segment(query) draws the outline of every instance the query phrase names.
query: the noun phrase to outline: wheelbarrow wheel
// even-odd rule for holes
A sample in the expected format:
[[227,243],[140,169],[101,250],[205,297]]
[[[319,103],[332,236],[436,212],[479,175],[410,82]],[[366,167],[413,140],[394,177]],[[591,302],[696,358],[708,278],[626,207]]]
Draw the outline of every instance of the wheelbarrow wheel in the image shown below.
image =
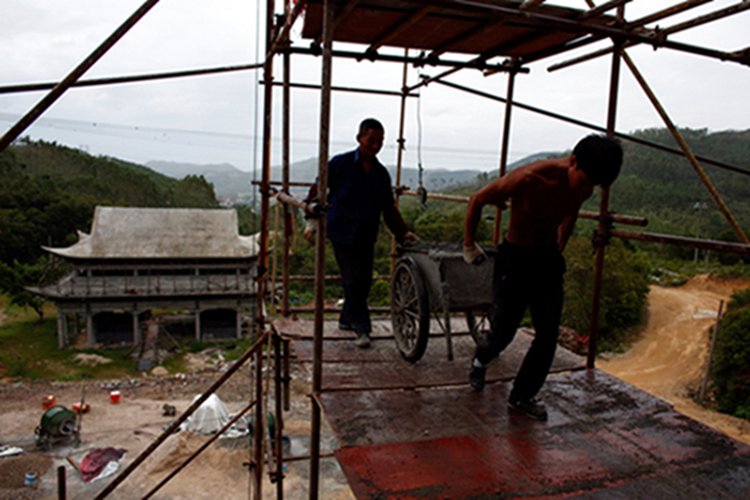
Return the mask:
[[411,362],[416,362],[422,357],[426,349],[429,336],[430,322],[429,296],[421,272],[414,261],[409,258],[403,258],[397,265],[394,271],[391,286],[391,315],[393,331],[397,347],[403,358]]

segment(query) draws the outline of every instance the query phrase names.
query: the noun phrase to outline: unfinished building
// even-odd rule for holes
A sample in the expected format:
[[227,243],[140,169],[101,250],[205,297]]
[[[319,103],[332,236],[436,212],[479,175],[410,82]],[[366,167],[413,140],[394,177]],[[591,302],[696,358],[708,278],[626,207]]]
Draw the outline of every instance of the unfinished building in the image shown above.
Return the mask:
[[74,270],[54,284],[33,290],[54,303],[58,309],[57,323],[58,343],[60,347],[68,345],[79,324],[84,326],[87,345],[128,343],[141,344],[146,322],[156,310],[165,313],[186,313],[193,317],[194,337],[198,341],[241,338],[244,332],[250,332],[255,310],[257,245],[256,236],[239,236],[236,210],[227,209],[177,209],[96,207],[90,234],[80,233],[78,242],[68,248],[46,248],[52,255],[64,259]]

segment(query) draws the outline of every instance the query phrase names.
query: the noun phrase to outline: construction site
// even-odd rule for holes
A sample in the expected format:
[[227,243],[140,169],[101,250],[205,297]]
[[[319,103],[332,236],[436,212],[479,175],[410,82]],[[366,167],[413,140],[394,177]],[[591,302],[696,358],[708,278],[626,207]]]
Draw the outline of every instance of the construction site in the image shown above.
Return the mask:
[[[749,11],[750,2],[741,1],[690,17],[706,0],[676,1],[635,19],[628,16],[628,6],[640,0],[581,1],[577,9],[542,0],[402,0],[265,2],[265,58],[242,68],[225,68],[86,80],[85,73],[159,2],[148,0],[0,139],[2,152],[71,87],[134,82],[263,68],[263,167],[255,187],[260,195],[260,231],[252,267],[244,254],[232,261],[211,260],[206,282],[219,272],[232,278],[231,293],[213,297],[190,284],[190,291],[229,310],[228,338],[243,337],[239,310],[253,313],[252,346],[232,363],[196,357],[191,376],[148,376],[141,380],[78,384],[58,383],[3,386],[1,425],[6,436],[21,436],[38,417],[39,395],[54,392],[59,402],[72,405],[85,390],[91,413],[52,415],[39,432],[52,451],[40,456],[23,455],[19,470],[44,469],[37,488],[14,489],[11,498],[650,498],[747,498],[750,494],[750,427],[739,419],[710,418],[689,399],[685,385],[701,381],[706,335],[719,316],[718,304],[749,283],[697,277],[671,295],[667,288],[652,287],[645,337],[679,327],[699,353],[661,348],[658,360],[644,353],[601,359],[597,347],[604,260],[610,238],[750,255],[750,240],[707,174],[707,167],[732,171],[741,183],[750,170],[695,154],[628,52],[634,45],[679,52],[725,64],[750,65],[750,45],[731,52],[675,41],[672,36]],[[468,199],[403,185],[401,176],[406,106],[429,91],[428,84],[504,104],[497,176],[506,175],[514,110],[521,109],[580,128],[682,157],[707,189],[738,243],[647,232],[647,220],[639,215],[609,213],[609,188],[601,188],[599,211],[577,214],[596,223],[591,329],[584,353],[559,345],[543,392],[550,418],[543,422],[510,413],[506,405],[515,375],[535,334],[527,327],[487,370],[485,390],[470,391],[467,376],[476,344],[489,327],[488,311],[492,304],[491,261],[475,267],[464,262],[459,251],[441,242],[422,242],[412,247],[393,246],[389,282],[390,308],[374,308],[370,349],[356,347],[353,332],[337,328],[338,305],[326,300],[326,285],[341,278],[325,274],[326,218],[332,94],[336,92],[390,95],[400,112],[394,196],[466,204]],[[555,57],[553,71],[597,58],[609,59],[607,117],[603,123],[591,123],[515,101],[516,76]],[[291,189],[313,185],[290,171],[290,94],[297,88],[312,89],[319,97],[317,200],[302,201]],[[619,81],[628,71],[674,138],[677,148],[643,141],[617,129]],[[338,59],[404,66],[402,87],[395,89],[332,86],[332,70]],[[297,276],[288,264],[292,235],[296,229],[293,212],[318,220],[315,276]],[[85,451],[110,448],[120,467],[96,481],[81,480]],[[506,78],[506,93],[494,95],[454,83],[448,77],[463,70]],[[315,84],[292,81],[292,62],[298,58],[319,58],[322,74]],[[311,284],[314,307],[292,306],[288,290],[293,280]],[[70,314],[89,314],[74,295],[61,296]],[[271,136],[278,125],[282,131],[282,158],[272,158]],[[195,334],[202,335],[200,299],[191,297]],[[492,244],[502,240],[503,210],[496,210]],[[603,44],[607,46],[560,62],[560,55]],[[415,80],[408,70],[425,66],[434,73]],[[206,410],[220,414],[220,426],[206,425]],[[271,178],[271,162],[282,163],[281,179]],[[280,228],[272,224],[273,207],[281,207]],[[138,304],[130,312],[135,323],[146,306]],[[67,343],[67,329],[60,327],[60,345]],[[247,305],[249,292],[258,303]]]

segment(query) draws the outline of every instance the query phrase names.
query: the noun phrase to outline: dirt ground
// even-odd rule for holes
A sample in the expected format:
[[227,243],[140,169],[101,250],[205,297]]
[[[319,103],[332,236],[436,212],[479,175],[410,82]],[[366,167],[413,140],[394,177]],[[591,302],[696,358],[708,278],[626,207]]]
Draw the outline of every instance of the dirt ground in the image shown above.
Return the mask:
[[[174,418],[163,414],[163,404],[175,405],[178,414],[217,379],[219,373],[198,357],[193,360],[192,373],[182,376],[149,376],[130,381],[67,383],[0,381],[0,445],[19,446],[29,451],[20,456],[0,459],[0,498],[57,498],[56,468],[66,466],[68,498],[93,498],[114,476],[85,484],[66,458],[78,463],[91,449],[109,447],[125,448],[128,452],[120,462],[127,464],[152,442]],[[727,300],[733,291],[748,286],[747,282],[716,280],[703,275],[678,288],[652,287],[649,297],[649,316],[642,338],[627,353],[598,361],[600,368],[673,404],[677,410],[750,444],[750,423],[706,410],[692,401],[691,395],[700,389],[705,368],[709,335],[721,299]],[[252,482],[248,467],[248,448],[243,439],[214,444],[154,497],[158,499],[249,498]],[[207,437],[181,432],[169,437],[161,447],[109,497],[126,499],[141,497],[204,442]],[[69,408],[83,396],[92,409],[83,418],[80,447],[62,446],[43,453],[34,450],[34,430],[43,414],[42,401],[50,393],[61,404]],[[307,456],[310,428],[309,386],[311,374],[303,367],[294,364],[291,410],[285,416],[284,434],[290,438],[290,454]],[[335,459],[321,459],[320,496],[327,499],[346,500],[354,498]],[[250,367],[244,367],[217,394],[233,413],[245,406],[252,382]],[[308,498],[308,460],[288,463],[286,472],[285,498]],[[336,446],[324,418],[322,453],[331,452]],[[24,474],[33,470],[40,478],[36,488],[23,487]],[[275,498],[275,487],[266,479],[263,488],[264,498]],[[115,388],[121,391],[122,398],[119,404],[110,403],[109,391]]]
[[700,394],[705,375],[711,332],[715,324],[720,301],[728,301],[733,292],[750,286],[750,282],[739,280],[723,280],[703,275],[695,277],[679,288],[652,286],[648,298],[648,318],[642,337],[624,354],[596,361],[599,368],[633,385],[673,404],[676,410],[750,445],[750,422],[708,410],[695,402],[693,398]]
[[[152,442],[175,417],[164,416],[163,404],[175,405],[178,415],[190,405],[193,399],[211,385],[218,376],[217,371],[205,371],[182,377],[147,377],[131,381],[117,381],[82,384],[3,381],[0,385],[0,445],[12,445],[28,451],[22,455],[0,459],[0,494],[0,499],[36,498],[57,499],[57,467],[66,466],[68,499],[93,498],[114,476],[84,483],[65,456],[70,456],[77,464],[94,448],[116,447],[126,449],[127,453],[121,461],[124,467]],[[212,445],[153,497],[157,499],[182,499],[251,498],[252,479],[247,466],[249,459],[248,436],[231,440],[220,440]],[[169,437],[109,498],[129,499],[142,497],[164,477],[193,453],[208,438],[185,432],[179,432]],[[81,399],[82,392],[91,409],[83,418],[80,446],[75,448],[66,443],[47,452],[35,451],[35,429],[44,413],[42,403],[46,395],[53,394],[57,403],[70,408]],[[289,454],[299,456],[308,455],[310,428],[309,386],[310,376],[303,367],[294,367],[291,408],[285,415],[284,434],[290,438]],[[354,498],[335,459],[330,457],[320,460],[320,490],[326,499],[345,500]],[[245,367],[234,375],[218,394],[232,414],[246,405],[252,384],[250,367]],[[287,463],[285,482],[285,499],[308,498],[309,460]],[[323,426],[321,453],[331,453],[334,443],[329,429]],[[40,477],[36,488],[23,487],[24,474],[34,471]],[[265,476],[263,498],[275,498],[275,486]],[[109,393],[114,387],[121,392],[120,404],[111,404]]]

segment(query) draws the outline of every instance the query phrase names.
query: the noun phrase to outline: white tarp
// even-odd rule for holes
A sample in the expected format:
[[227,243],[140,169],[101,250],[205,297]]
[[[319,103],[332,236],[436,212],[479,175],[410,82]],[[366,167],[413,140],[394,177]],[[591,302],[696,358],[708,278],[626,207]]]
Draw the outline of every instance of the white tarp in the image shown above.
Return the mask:
[[[199,434],[213,434],[220,430],[231,418],[226,406],[217,395],[213,394],[181,425],[181,430],[187,431]],[[201,396],[196,396],[193,401],[199,398]]]

